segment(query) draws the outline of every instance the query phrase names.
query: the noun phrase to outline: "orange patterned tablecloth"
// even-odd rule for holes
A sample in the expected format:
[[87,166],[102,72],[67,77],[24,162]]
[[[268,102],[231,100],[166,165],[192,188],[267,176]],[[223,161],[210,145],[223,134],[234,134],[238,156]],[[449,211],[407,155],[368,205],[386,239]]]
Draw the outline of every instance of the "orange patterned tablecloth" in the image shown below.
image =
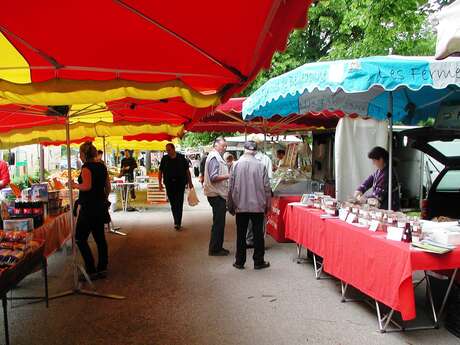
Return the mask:
[[49,217],[45,223],[41,226],[33,230],[33,236],[35,240],[43,240],[45,243],[44,253],[45,257],[49,257],[51,255],[63,246],[63,245],[71,236],[70,215],[70,211],[55,217]]

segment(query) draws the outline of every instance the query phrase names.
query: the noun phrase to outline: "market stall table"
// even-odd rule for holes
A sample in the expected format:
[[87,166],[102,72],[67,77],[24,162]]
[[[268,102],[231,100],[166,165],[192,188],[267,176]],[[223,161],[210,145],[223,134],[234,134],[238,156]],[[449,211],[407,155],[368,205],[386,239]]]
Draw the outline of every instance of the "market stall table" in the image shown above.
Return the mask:
[[33,236],[34,240],[40,240],[44,241],[44,254],[47,258],[61,248],[66,241],[70,239],[71,235],[70,216],[70,211],[64,213],[57,216],[51,216],[47,219],[43,225],[33,230]]
[[[393,319],[394,312],[400,312],[403,322],[416,318],[414,290],[419,284],[414,285],[412,279],[413,273],[417,271],[423,271],[427,286],[427,290],[434,323],[430,328],[438,328],[438,318],[442,312],[458,268],[460,267],[460,247],[449,253],[442,255],[431,254],[411,248],[409,243],[387,240],[384,232],[373,232],[347,223],[337,219],[321,219],[321,211],[300,206],[289,206],[285,212],[286,224],[286,235],[297,243],[323,257],[323,270],[342,281],[342,300],[346,300],[345,295],[349,284],[375,300],[380,331],[385,332],[390,322],[396,324]],[[427,272],[433,270],[454,270],[440,310],[436,312],[432,298],[430,283],[427,277]],[[380,312],[379,301],[391,308],[389,314],[383,316]],[[400,331],[414,329],[398,325]]]
[[117,182],[113,184],[112,183],[112,187],[120,192],[122,207],[123,212],[127,212],[129,207],[129,202],[130,200],[129,195],[131,188],[135,188],[140,184],[136,182]]
[[46,307],[48,307],[48,292],[47,269],[47,262],[45,254],[45,245],[42,241],[38,246],[29,252],[13,266],[4,271],[0,276],[0,294],[2,302],[4,321],[5,344],[9,345],[9,334],[7,298],[7,293],[20,283],[25,277],[34,272],[39,268],[43,269],[44,277],[44,281],[45,295],[37,297],[12,297],[11,300],[44,300],[46,303]]
[[290,242],[290,239],[286,238],[285,233],[285,225],[283,216],[286,208],[288,204],[292,202],[296,202],[300,201],[301,197],[300,195],[298,196],[273,196],[270,211],[267,215],[267,233],[271,235],[277,242]]

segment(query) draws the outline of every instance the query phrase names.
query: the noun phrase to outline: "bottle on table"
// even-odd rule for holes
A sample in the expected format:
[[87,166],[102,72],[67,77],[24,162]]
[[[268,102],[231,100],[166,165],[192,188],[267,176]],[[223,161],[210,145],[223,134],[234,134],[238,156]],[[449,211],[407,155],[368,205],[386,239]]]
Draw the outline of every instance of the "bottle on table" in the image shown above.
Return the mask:
[[411,226],[408,220],[405,225],[404,231],[403,234],[403,242],[410,243],[412,242],[412,231]]

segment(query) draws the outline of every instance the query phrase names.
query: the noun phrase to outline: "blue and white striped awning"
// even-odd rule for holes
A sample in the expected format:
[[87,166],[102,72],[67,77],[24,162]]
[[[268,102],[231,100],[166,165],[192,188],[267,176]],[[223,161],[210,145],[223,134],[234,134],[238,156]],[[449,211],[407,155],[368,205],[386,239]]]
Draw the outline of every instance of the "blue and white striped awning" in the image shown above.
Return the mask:
[[[348,114],[356,114],[384,120],[391,111],[394,121],[413,125],[420,121],[437,115],[441,104],[460,104],[460,58],[453,57],[440,61],[430,57],[381,56],[338,61],[310,63],[268,81],[243,102],[243,117],[247,120],[257,117],[269,118],[275,115],[287,116],[291,114],[302,114],[310,112],[332,111],[341,110]],[[392,99],[393,109],[389,109],[390,94]]]

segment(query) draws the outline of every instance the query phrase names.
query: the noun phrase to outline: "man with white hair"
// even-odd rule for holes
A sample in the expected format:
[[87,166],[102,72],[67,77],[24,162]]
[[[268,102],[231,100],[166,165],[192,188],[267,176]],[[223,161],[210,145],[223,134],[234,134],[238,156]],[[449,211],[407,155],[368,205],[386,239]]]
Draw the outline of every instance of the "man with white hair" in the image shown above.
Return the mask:
[[237,235],[237,249],[233,266],[238,269],[243,269],[246,261],[246,235],[249,221],[251,221],[254,235],[254,252],[253,256],[254,264],[254,269],[264,269],[271,265],[264,260],[265,248],[263,229],[264,216],[269,210],[271,203],[271,189],[267,170],[263,163],[255,158],[257,151],[257,144],[253,141],[249,141],[244,144],[245,153],[238,161],[234,163],[230,177],[229,185],[228,208],[230,213],[236,215]]
[[213,216],[213,222],[211,230],[211,236],[209,246],[209,256],[225,256],[229,254],[228,250],[223,248],[226,212],[227,212],[227,206],[226,202],[228,195],[228,186],[229,172],[227,164],[222,157],[226,150],[227,144],[224,138],[220,137],[214,141],[213,150],[209,154],[206,160],[204,172],[204,193],[207,197],[212,208]]

